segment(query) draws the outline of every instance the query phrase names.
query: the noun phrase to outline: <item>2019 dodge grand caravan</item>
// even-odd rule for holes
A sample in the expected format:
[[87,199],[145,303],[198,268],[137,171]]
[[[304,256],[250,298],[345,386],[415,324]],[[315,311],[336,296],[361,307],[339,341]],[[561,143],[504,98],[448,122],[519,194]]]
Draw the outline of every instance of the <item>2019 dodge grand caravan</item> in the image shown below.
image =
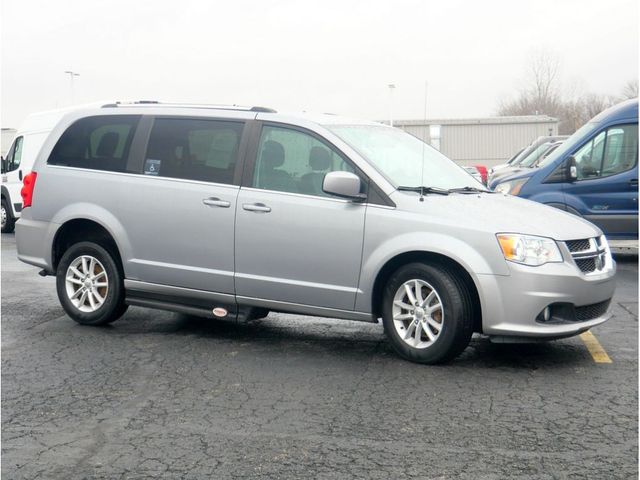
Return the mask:
[[207,316],[245,319],[263,315],[270,310],[374,322],[381,318],[387,335],[398,354],[413,361],[432,364],[453,358],[465,349],[474,330],[498,339],[561,338],[579,333],[608,320],[616,268],[603,233],[589,222],[545,205],[490,191],[442,154],[403,131],[371,122],[353,120],[331,115],[285,115],[266,108],[215,107],[133,102],[76,110],[65,115],[49,135],[24,181],[22,217],[17,224],[18,258],[56,276],[58,296],[67,314],[81,324],[102,325],[118,319],[131,304]]

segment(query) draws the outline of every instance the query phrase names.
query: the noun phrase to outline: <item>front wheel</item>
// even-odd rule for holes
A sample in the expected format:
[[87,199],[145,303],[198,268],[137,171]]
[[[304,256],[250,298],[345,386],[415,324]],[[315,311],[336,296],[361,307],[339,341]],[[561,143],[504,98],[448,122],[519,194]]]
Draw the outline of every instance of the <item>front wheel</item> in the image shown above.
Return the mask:
[[1,203],[1,209],[0,213],[1,217],[1,233],[13,233],[15,226],[15,220],[12,215],[11,210],[7,201],[5,198],[2,198]]
[[102,325],[110,323],[122,316],[125,312],[123,276],[112,254],[100,245],[92,242],[81,242],[73,245],[64,253],[58,265],[56,282],[58,296],[62,306],[68,315],[77,322],[84,325]]
[[473,312],[471,297],[465,284],[458,278],[453,270],[444,265],[431,265],[420,263],[412,263],[402,267],[391,276],[384,291],[383,302],[383,323],[386,334],[397,353],[404,358],[417,363],[434,364],[449,361],[462,352],[469,343],[473,330]]

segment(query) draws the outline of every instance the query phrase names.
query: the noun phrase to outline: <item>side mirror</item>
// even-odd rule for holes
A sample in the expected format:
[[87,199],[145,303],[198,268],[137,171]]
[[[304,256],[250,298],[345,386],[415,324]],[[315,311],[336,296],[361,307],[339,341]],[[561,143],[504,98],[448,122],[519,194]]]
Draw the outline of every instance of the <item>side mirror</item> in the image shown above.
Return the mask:
[[577,180],[578,177],[577,172],[577,163],[575,157],[572,155],[568,157],[566,167],[566,174],[568,181],[572,182]]
[[1,159],[1,169],[0,173],[2,173],[2,174],[6,173],[7,168],[6,161],[4,158],[5,157],[0,157]]
[[362,183],[359,177],[353,173],[341,171],[336,171],[325,174],[323,181],[323,192],[340,197],[350,199],[354,201],[362,201],[366,200],[366,195],[360,192]]

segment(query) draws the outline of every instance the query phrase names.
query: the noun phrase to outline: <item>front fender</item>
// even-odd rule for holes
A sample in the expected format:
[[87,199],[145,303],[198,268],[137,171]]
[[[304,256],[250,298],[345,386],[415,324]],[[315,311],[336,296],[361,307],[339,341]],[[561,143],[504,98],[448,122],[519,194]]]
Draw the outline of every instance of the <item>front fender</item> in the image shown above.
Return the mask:
[[[521,198],[525,198],[529,200],[544,204],[556,204],[565,205],[565,196],[562,190],[559,188],[557,189],[552,189],[535,192],[529,195],[525,195]],[[558,183],[553,185],[559,185]]]
[[[364,253],[359,291],[356,300],[356,311],[368,312],[371,310],[373,289],[377,275],[388,262],[399,255],[411,252],[420,252],[440,254],[453,260],[462,266],[469,274],[479,290],[478,275],[509,275],[509,269],[499,250],[496,238],[475,239],[478,245],[472,245],[460,239],[446,234],[431,232],[413,232],[392,237],[381,243],[370,253]],[[495,249],[495,255],[483,255],[481,251],[491,251]]]

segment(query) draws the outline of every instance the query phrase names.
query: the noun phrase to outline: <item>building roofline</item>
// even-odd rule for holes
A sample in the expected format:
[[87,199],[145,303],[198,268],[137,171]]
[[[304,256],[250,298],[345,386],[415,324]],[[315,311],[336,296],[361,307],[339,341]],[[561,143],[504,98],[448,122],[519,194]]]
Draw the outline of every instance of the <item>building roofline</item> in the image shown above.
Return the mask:
[[479,125],[500,124],[555,123],[560,122],[557,118],[544,115],[530,115],[528,116],[502,116],[478,118],[451,118],[445,119],[441,118],[421,120],[394,120],[394,126],[412,126],[435,125]]

